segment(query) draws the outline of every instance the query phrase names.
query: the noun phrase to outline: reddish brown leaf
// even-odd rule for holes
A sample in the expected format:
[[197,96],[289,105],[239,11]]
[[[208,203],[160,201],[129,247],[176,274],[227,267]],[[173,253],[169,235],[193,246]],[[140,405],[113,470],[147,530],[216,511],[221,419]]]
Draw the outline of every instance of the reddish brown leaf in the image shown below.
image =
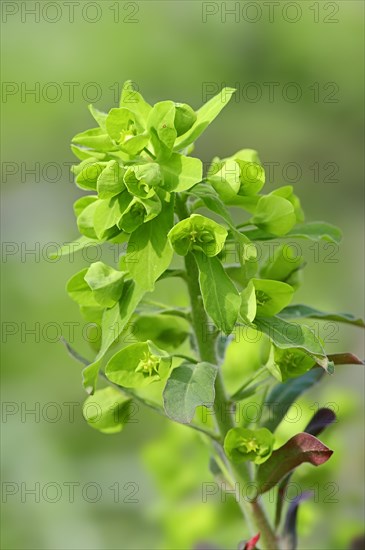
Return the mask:
[[364,361],[359,358],[355,355],[351,353],[338,353],[340,354],[335,354],[329,355],[327,356],[330,361],[332,361],[335,365],[358,364],[364,365]]
[[256,546],[256,544],[258,541],[260,537],[260,533],[258,533],[258,534],[254,536],[248,541],[247,542],[244,547],[244,550],[255,550]]
[[327,461],[333,453],[333,452],[314,436],[303,432],[293,437],[284,445],[272,453],[271,457],[259,467],[256,477],[258,493],[261,494],[269,490],[273,487],[285,476],[291,471],[301,464],[307,462],[315,466],[319,466]]

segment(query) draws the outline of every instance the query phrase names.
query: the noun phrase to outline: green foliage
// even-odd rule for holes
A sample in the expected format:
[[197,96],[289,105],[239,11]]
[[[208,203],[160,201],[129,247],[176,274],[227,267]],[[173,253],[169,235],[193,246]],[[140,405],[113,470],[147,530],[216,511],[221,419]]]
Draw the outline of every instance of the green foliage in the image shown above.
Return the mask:
[[[213,474],[233,484],[231,471],[240,480],[246,481],[254,474],[260,492],[265,492],[303,462],[317,465],[326,461],[333,453],[311,434],[299,434],[275,451],[273,433],[296,398],[320,379],[325,371],[332,373],[334,364],[362,362],[349,353],[327,356],[323,343],[310,327],[296,321],[302,318],[330,319],[363,327],[363,321],[348,314],[329,314],[305,305],[290,305],[299,285],[305,262],[291,244],[281,243],[272,255],[259,261],[257,242],[276,239],[304,239],[340,242],[341,230],[323,222],[304,222],[304,212],[292,186],[283,186],[264,194],[265,173],[257,152],[251,149],[243,149],[224,159],[215,158],[204,176],[202,160],[191,156],[195,142],[228,103],[235,90],[228,87],[196,111],[189,105],[168,100],[149,105],[128,81],[123,88],[119,105],[105,114],[90,105],[90,113],[99,126],[75,135],[72,150],[80,161],[73,169],[77,186],[88,193],[75,201],[74,210],[81,237],[77,242],[80,249],[91,244],[126,243],[116,266],[110,266],[98,261],[73,276],[66,285],[69,296],[80,306],[83,316],[102,331],[95,345],[97,356],[83,371],[84,388],[92,395],[85,402],[84,412],[95,402],[101,414],[85,415],[90,425],[106,433],[119,432],[125,424],[125,415],[115,415],[115,410],[125,412],[134,399],[172,420],[202,432],[212,457]],[[220,364],[225,358],[232,338],[240,339],[241,329],[253,331],[261,342],[254,373],[238,368],[229,384],[234,390],[228,398]],[[175,276],[187,284],[191,308],[173,308],[150,301],[145,295]],[[262,392],[269,394],[263,404],[263,415],[253,429],[247,420],[232,413],[248,398],[259,398]],[[263,548],[272,548],[275,540],[273,529],[257,517]],[[237,208],[243,223],[234,224],[229,206]],[[100,378],[113,386],[96,390]],[[245,461],[253,462],[252,469],[246,469]],[[260,504],[256,502],[256,514],[260,514]]]

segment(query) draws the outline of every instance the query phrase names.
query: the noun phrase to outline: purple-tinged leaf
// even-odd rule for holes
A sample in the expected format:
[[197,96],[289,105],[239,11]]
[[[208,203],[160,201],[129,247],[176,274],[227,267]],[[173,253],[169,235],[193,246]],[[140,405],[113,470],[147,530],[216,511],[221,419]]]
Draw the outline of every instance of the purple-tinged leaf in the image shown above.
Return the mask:
[[297,546],[297,516],[299,504],[304,501],[309,499],[314,494],[309,491],[308,492],[304,492],[296,497],[290,504],[288,509],[281,540],[281,546],[282,550],[296,550]]
[[319,381],[324,376],[324,369],[316,367],[299,377],[290,379],[286,382],[275,385],[265,401],[265,408],[263,417],[261,423],[262,426],[268,428],[272,433],[276,429],[292,404],[303,392],[311,387]]
[[327,426],[335,422],[336,422],[336,415],[332,409],[326,408],[320,408],[315,414],[311,420],[306,427],[304,431],[309,434],[317,437]]
[[349,550],[363,550],[365,547],[365,535],[360,535],[352,540],[351,543]]
[[302,463],[308,462],[315,466],[318,466],[326,462],[331,456],[333,452],[314,436],[303,432],[298,434],[293,437],[284,445],[272,453],[271,457],[264,463],[259,466],[257,473],[257,489],[259,494],[265,493],[281,481],[280,480]]
[[[331,409],[325,408],[320,408],[314,415],[306,427],[304,432],[316,437],[329,425],[336,421],[336,415]],[[282,479],[278,487],[277,501],[276,505],[275,526],[278,527],[280,523],[282,510],[286,494],[286,490],[290,481],[292,473],[290,473]]]
[[329,360],[333,362],[336,365],[346,365],[355,364],[364,365],[365,363],[365,362],[352,353],[341,353],[337,354],[332,354],[327,356]]

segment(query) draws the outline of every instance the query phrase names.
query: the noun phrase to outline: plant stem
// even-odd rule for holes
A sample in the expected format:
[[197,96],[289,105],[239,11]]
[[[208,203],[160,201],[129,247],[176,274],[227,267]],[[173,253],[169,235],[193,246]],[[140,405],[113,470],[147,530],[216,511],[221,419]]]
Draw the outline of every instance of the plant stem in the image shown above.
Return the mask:
[[[188,253],[185,257],[186,279],[190,298],[192,313],[192,323],[201,361],[206,361],[218,365],[216,354],[216,332],[208,329],[210,327],[203,303],[199,283],[199,274],[196,262],[192,253]],[[255,534],[252,523],[261,534],[261,547],[265,550],[277,550],[278,546],[275,535],[259,502],[248,502],[243,498],[239,498],[238,503],[250,528],[252,535]],[[228,430],[234,427],[234,421],[226,395],[221,373],[219,370],[215,382],[215,394],[214,409],[216,421],[223,441]],[[230,464],[232,470],[239,485],[240,493],[251,479],[249,471],[246,465],[236,465]],[[177,195],[176,208],[180,221],[190,216],[185,202]]]

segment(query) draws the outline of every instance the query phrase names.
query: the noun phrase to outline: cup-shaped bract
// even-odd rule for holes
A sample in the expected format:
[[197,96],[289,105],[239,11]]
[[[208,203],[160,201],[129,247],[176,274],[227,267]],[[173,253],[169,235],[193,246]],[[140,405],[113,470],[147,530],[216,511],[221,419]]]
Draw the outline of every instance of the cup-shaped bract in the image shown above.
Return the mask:
[[244,428],[232,428],[227,433],[224,443],[224,450],[229,459],[237,463],[247,461],[251,461],[256,464],[260,464],[266,461],[271,456],[275,439],[272,433],[267,428],[260,428],[256,430],[252,430]]
[[215,256],[221,252],[228,234],[227,230],[223,226],[204,216],[197,214],[193,214],[188,218],[182,220],[171,229],[168,235],[172,246],[176,253],[184,256],[190,251],[199,251],[210,257]]

